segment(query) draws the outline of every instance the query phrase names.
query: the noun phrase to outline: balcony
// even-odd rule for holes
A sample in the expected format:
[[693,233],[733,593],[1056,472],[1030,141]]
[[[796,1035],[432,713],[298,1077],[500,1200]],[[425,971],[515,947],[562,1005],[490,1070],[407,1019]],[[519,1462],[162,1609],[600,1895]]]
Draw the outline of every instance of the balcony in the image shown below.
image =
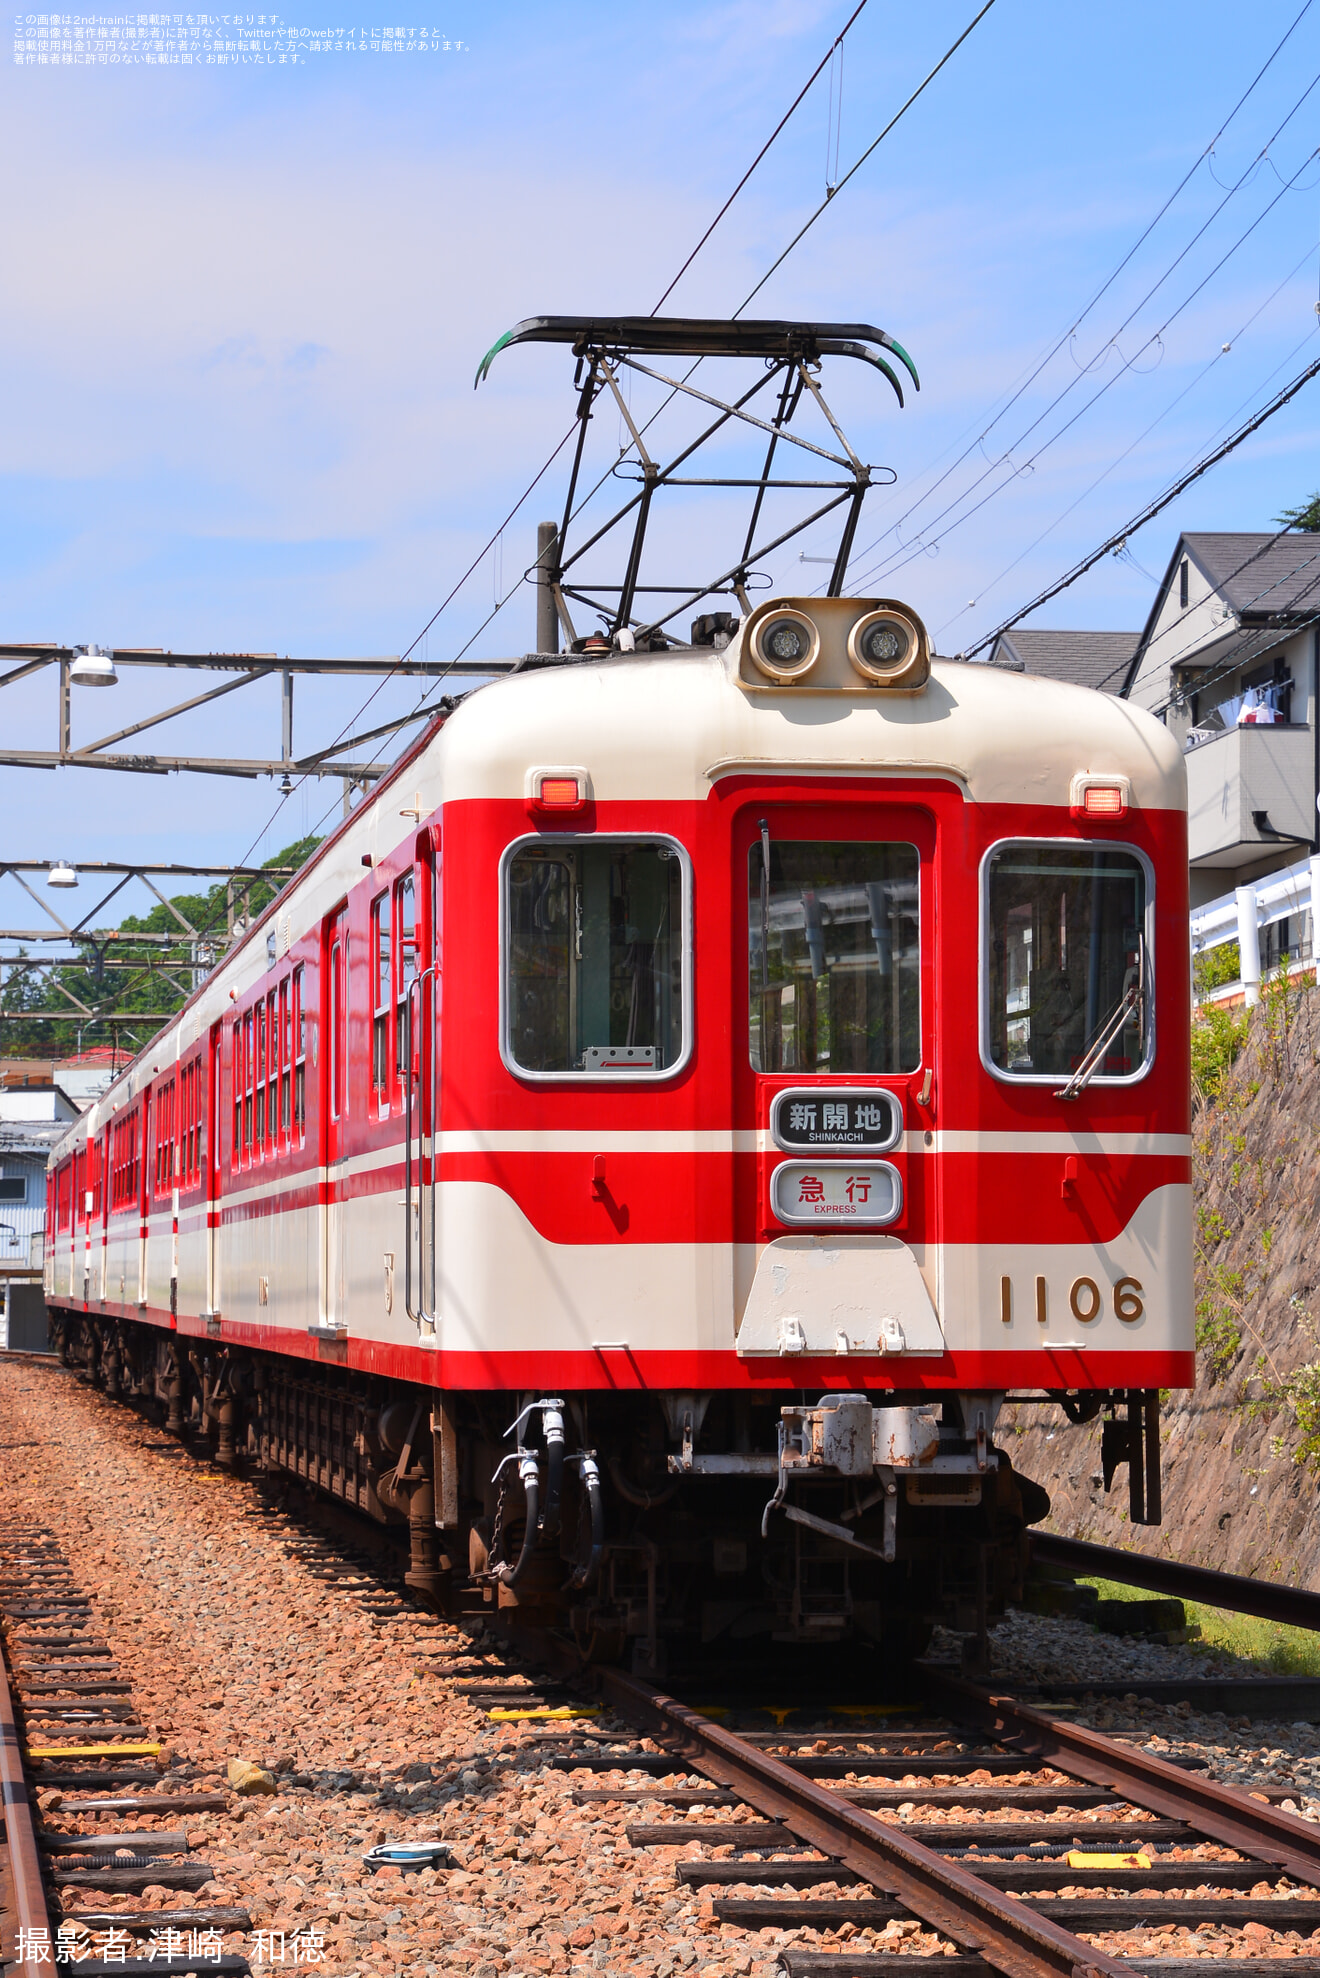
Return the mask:
[[1235,727],[1190,749],[1185,758],[1188,782],[1189,859],[1192,867],[1234,868],[1259,863],[1274,849],[1282,851],[1287,843],[1310,844],[1316,832],[1315,741],[1310,727],[1301,723]]

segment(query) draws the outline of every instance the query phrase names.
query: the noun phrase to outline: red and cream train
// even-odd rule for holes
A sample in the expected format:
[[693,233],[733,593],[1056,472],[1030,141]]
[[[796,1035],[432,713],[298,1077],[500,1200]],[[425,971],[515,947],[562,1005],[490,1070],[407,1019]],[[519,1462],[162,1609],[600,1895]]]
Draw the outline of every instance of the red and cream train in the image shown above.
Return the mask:
[[103,1098],[72,1126],[52,1158],[45,1287],[65,1353],[113,1390],[157,1397],[173,1425],[204,1423],[225,1462],[245,1450],[412,1531],[412,1580],[456,1612],[512,1608],[569,1621],[583,1642],[657,1668],[668,1637],[911,1640],[936,1617],[972,1627],[1014,1587],[1025,1527],[1047,1504],[993,1440],[1005,1394],[1054,1394],[1075,1421],[1105,1412],[1105,1470],[1127,1459],[1135,1517],[1158,1519],[1157,1390],[1192,1383],[1185,785],[1176,742],[1140,709],[1087,689],[936,659],[914,613],[886,600],[831,598],[763,602],[722,646],[563,656],[471,692],[397,764]]

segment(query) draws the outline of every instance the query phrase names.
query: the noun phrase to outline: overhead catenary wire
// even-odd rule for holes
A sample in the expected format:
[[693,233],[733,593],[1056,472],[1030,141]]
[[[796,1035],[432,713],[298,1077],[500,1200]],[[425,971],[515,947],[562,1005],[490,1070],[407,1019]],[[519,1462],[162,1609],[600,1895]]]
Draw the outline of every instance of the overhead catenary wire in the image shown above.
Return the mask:
[[[965,524],[1018,477],[1032,467],[1092,409],[1135,364],[1137,360],[1195,300],[1269,214],[1316,155],[1320,155],[1320,149],[1309,154],[1261,212],[1249,224],[1216,263],[1114,376],[1104,382],[1081,407],[1043,440],[1021,465],[1012,466],[1010,453],[1004,454],[934,520],[939,521],[946,515],[954,516],[945,528],[929,539],[923,530],[921,540],[904,554],[896,552],[868,570],[858,582],[864,582],[878,574],[884,578],[903,568]],[[1008,460],[1012,472],[959,515],[952,513],[996,467],[1004,465]],[[1071,389],[1071,385],[1054,401],[1056,405]],[[1309,87],[1320,85],[1320,74]]]
[[[987,596],[1113,473],[1191,393],[1229,353],[1299,271],[1315,250],[1309,245],[1304,254],[1246,321],[1206,362],[1192,379],[1165,405],[1151,422],[1105,467],[1101,473],[989,582],[979,587],[977,603],[983,602]],[[1264,390],[1316,333],[1320,324],[1313,324],[1306,334],[1249,397],[1244,404]],[[964,607],[937,629],[935,636],[940,637],[972,606]],[[1222,424],[1201,447],[1202,451],[1216,440],[1224,429]],[[1113,554],[1122,555],[1121,548]]]
[[1266,405],[1219,446],[1213,449],[1123,526],[1057,580],[957,657],[967,660],[988,647],[1030,613],[1063,592],[1129,536],[1135,533],[1291,401],[1320,371],[1320,357],[1309,365]]
[[[878,571],[888,574],[899,569],[959,528],[1007,486],[1030,468],[1127,374],[1196,299],[1273,210],[1320,151],[1309,153],[1292,175],[1195,286],[1108,380],[1101,384],[1088,400],[1034,449],[1024,462],[1014,467],[1011,453],[1069,396],[1086,371],[1069,382],[1008,449],[993,462],[920,532],[919,541],[904,553],[892,552],[863,576],[862,582]],[[1012,468],[1008,476],[962,514],[954,513],[996,469],[1007,464]],[[949,515],[954,519],[934,537],[928,535],[929,529]],[[1304,94],[1309,94],[1320,82],[1318,74]],[[1132,320],[1130,315],[1117,334]]]
[[[359,722],[369,706],[424,639],[471,578],[505,531],[514,520],[575,431],[576,421],[566,431],[524,491],[413,640],[391,670],[380,678],[373,689],[336,735],[329,746],[331,750],[338,746],[353,727]],[[859,0],[826,52],[777,124],[696,244],[649,314],[656,315],[725,216],[805,98],[816,80],[833,59],[848,33],[868,4],[868,0]],[[413,718],[421,718],[425,710],[425,704],[442,680],[452,677],[457,664],[466,654],[471,646],[520,587],[522,577],[495,606],[448,664],[433,686],[425,691],[410,714],[399,724],[406,727]],[[299,777],[292,790],[280,797],[268,819],[251,843],[241,863],[246,863],[256,848],[272,829],[280,813],[291,796],[301,788],[306,779],[305,775]],[[310,829],[315,834],[328,819],[335,806],[331,805]],[[578,506],[577,513],[597,490],[593,488]],[[959,46],[969,30],[959,37]],[[993,0],[987,0],[986,12]],[[624,449],[620,455],[621,459],[628,449]]]
[[739,317],[836,198],[941,72],[996,2],[984,0],[984,4],[945,52],[844,175],[832,188],[733,313],[734,318]]
[[843,41],[869,1],[860,0],[826,52],[770,134],[650,312],[655,317],[699,255],[826,67],[832,66],[837,54],[841,54]]
[[[732,313],[732,319],[737,319],[787,256],[801,240],[837,194],[855,175],[860,168],[875,151],[883,140],[894,128],[967,39],[979,22],[994,4],[996,0],[984,0],[984,4],[955,40],[898,109],[888,120],[881,131],[839,182],[830,198],[821,203],[766,273]],[[579,515],[599,489],[614,471],[635,443],[630,441],[577,505],[570,520]],[[519,586],[515,585],[486,618],[462,648],[440,679],[452,671],[454,664],[465,655],[475,640],[516,592]],[[643,434],[651,427],[677,393],[671,390],[659,406],[639,429]],[[841,41],[857,16],[855,11],[835,41]],[[813,73],[812,81],[818,76],[830,58],[828,53]],[[683,382],[690,378],[702,361],[699,357],[684,376]],[[423,694],[423,701],[430,698],[436,690],[439,680]],[[806,93],[804,88],[787,114],[791,114]],[[660,304],[650,312],[653,316]],[[1308,0],[1308,5],[1313,4],[1313,0]],[[749,172],[741,183],[745,183]],[[784,120],[777,129],[781,129]]]
[[874,552],[886,535],[901,527],[923,502],[927,501],[990,434],[1080,328],[1163,219],[1237,117],[1315,1],[1306,0],[1304,5],[1219,127],[1159,209],[1080,312],[989,421],[929,488],[893,523],[865,549],[859,550],[851,561],[859,562]]
[[[994,0],[985,0],[983,5],[945,53],[888,121],[878,135],[855,162],[826,199],[811,215],[766,273],[732,314],[735,319],[746,309],[755,296],[805,236],[837,194],[855,175],[926,90],[994,4]],[[356,725],[371,703],[436,623],[441,615],[466,584],[504,531],[514,519],[570,438],[575,430],[572,425],[562,437],[526,489],[416,637],[393,668],[378,681],[375,687],[334,739],[330,747],[336,747],[352,727]],[[459,661],[521,585],[521,576],[519,581],[485,618],[480,625],[429,688],[424,691],[413,711],[400,725],[407,725],[412,718],[419,718],[424,711],[426,703],[437,690],[443,680],[451,678]],[[289,797],[295,792],[291,791],[280,797],[271,815],[253,840],[241,863],[246,863],[262,840],[272,828]],[[583,499],[574,512],[579,513],[608,476],[608,472]],[[332,803],[312,827],[315,834],[329,818],[335,807]],[[831,43],[831,50],[813,73],[813,80],[829,60],[836,43]],[[664,408],[663,403],[640,430],[645,431]],[[789,116],[807,93],[804,89],[790,109]],[[850,17],[842,33],[846,33],[860,9]],[[300,776],[293,789],[299,789],[306,778]],[[751,175],[749,170],[740,183],[738,191]],[[771,139],[783,126],[786,119],[782,119]],[[209,925],[198,930],[200,935],[209,931]],[[761,153],[753,164],[753,171]],[[612,472],[617,460],[608,471]]]

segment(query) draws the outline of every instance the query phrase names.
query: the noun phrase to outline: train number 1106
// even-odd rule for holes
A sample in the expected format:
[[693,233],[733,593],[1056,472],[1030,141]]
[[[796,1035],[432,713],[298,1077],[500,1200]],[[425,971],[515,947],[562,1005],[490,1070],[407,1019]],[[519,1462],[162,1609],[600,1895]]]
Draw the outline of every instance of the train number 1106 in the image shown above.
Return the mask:
[[[1068,1302],[1071,1315],[1080,1322],[1087,1323],[1100,1317],[1105,1301],[1105,1294],[1096,1280],[1088,1276],[1081,1276],[1074,1280],[1069,1290]],[[1115,1281],[1110,1291],[1114,1315],[1121,1321],[1133,1323],[1141,1319],[1144,1313],[1143,1284],[1130,1275]],[[1035,1317],[1041,1325],[1049,1323],[1047,1278],[1038,1275],[1035,1279]],[[1011,1277],[1002,1276],[1000,1292],[1001,1318],[1004,1325],[1011,1325],[1013,1317],[1013,1289]]]

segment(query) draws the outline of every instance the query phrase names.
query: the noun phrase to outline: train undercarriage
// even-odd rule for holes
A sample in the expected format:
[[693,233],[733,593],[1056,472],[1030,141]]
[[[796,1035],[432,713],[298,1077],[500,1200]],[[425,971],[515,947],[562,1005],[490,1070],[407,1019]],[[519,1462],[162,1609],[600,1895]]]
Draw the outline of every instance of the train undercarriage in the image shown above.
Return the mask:
[[[920,1652],[940,1621],[968,1636],[967,1665],[983,1665],[988,1627],[1022,1591],[1028,1528],[1049,1514],[1047,1492],[1017,1471],[993,1438],[1001,1395],[869,1397],[847,1391],[807,1400],[795,1393],[513,1395],[443,1391],[189,1337],[135,1322],[51,1308],[52,1329],[62,1361],[107,1394],[153,1410],[169,1433],[203,1438],[217,1463],[284,1474],[408,1537],[408,1586],[440,1612],[518,1626],[567,1628],[586,1659],[629,1662],[635,1672],[660,1677],[675,1651],[715,1645],[714,1653],[758,1652],[774,1644],[849,1643],[899,1663]],[[1106,1482],[1125,1459],[1144,1523],[1158,1521],[1157,1397],[1131,1392],[1061,1398],[1072,1420],[1095,1418],[1103,1406]]]

